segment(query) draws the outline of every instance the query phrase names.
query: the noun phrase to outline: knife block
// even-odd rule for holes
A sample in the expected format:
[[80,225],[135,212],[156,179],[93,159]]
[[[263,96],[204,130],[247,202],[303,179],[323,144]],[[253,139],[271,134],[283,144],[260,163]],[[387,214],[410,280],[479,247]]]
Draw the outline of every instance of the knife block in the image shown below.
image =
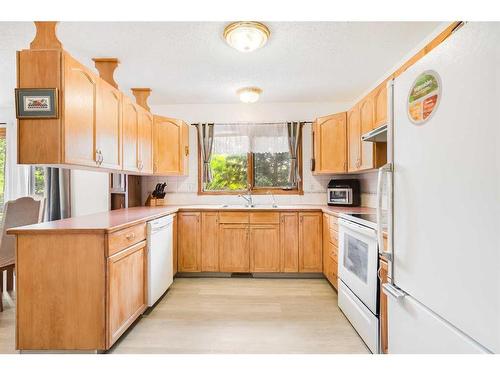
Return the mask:
[[147,199],[145,205],[146,206],[152,207],[159,206],[163,206],[167,205],[166,199],[162,198],[163,199],[157,198],[155,198],[150,194]]

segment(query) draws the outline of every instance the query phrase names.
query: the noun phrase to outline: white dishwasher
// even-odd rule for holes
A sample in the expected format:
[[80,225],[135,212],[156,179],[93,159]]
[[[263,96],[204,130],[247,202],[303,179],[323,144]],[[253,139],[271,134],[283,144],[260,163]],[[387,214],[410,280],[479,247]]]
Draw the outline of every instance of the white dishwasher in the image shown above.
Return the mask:
[[148,306],[153,306],[156,302],[166,291],[173,282],[173,220],[175,215],[169,215],[147,222],[148,270]]

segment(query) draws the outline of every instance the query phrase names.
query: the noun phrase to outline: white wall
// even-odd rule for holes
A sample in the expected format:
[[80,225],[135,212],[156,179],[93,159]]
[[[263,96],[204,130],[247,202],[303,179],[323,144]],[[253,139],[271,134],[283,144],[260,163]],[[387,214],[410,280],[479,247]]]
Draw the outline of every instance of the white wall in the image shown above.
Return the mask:
[[110,210],[109,189],[109,174],[104,172],[80,170],[71,170],[70,181],[71,213],[72,217],[80,216]]
[[[206,122],[268,122],[291,121],[312,121],[317,117],[347,110],[352,103],[257,103],[253,104],[189,104],[153,106],[152,112],[161,115],[183,119],[189,123]],[[233,195],[198,195],[197,136],[195,127],[190,127],[190,142],[189,175],[185,177],[143,177],[142,182],[143,202],[158,182],[167,181],[167,194],[166,199],[169,204],[202,204],[241,203],[241,199]],[[312,176],[310,169],[310,162],[312,149],[311,126],[306,124],[303,129],[303,183],[304,195],[282,195],[276,196],[276,201],[280,204],[325,204],[326,185],[333,176]],[[270,203],[270,196],[254,196],[256,203]]]

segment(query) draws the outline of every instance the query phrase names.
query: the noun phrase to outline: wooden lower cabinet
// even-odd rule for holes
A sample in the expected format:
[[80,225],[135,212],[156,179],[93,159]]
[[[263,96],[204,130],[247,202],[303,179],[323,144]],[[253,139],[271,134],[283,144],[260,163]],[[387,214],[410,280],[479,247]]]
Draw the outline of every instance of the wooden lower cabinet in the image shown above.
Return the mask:
[[221,272],[250,272],[250,261],[249,238],[249,224],[219,224],[219,264]]
[[219,243],[218,212],[202,212],[202,227],[201,264],[201,272],[219,272]]
[[147,253],[146,242],[143,241],[109,257],[107,261],[108,284],[107,291],[108,295],[107,318],[108,329],[107,342],[107,346],[110,347],[132,323],[140,316],[147,306]]
[[327,214],[323,214],[323,274],[332,285],[337,289],[338,279],[338,250],[337,246],[338,242],[338,235],[336,230],[337,218],[334,216]]
[[219,211],[206,211],[204,212],[182,212],[178,213],[177,234],[177,262],[178,272],[291,272],[317,273],[323,271],[322,236],[322,212],[301,212]]
[[299,252],[299,220],[297,212],[282,212],[280,215],[280,236],[281,258],[281,263],[280,272],[298,272],[299,268],[298,266]]
[[262,224],[260,225],[250,225],[250,272],[280,272],[280,228],[279,224]]
[[178,214],[174,215],[173,224],[173,276],[175,276],[178,270]]
[[379,278],[380,288],[379,286],[380,294],[379,296],[380,300],[380,309],[379,314],[380,324],[381,346],[381,353],[388,353],[388,315],[387,300],[387,296],[382,290],[382,284],[387,283],[388,281],[388,264],[385,260],[379,259]]
[[201,216],[201,212],[179,212],[178,217],[178,272],[201,272],[201,239],[202,235]]
[[322,213],[318,212],[299,212],[299,272],[322,272],[323,269],[322,264]]

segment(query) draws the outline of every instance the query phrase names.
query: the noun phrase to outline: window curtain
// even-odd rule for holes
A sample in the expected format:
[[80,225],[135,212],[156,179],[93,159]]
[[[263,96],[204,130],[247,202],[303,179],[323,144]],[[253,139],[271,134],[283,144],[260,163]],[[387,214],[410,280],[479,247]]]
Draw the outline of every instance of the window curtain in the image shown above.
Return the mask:
[[257,123],[242,124],[235,123],[231,124],[215,124],[213,153],[218,154],[245,154],[249,152],[260,153],[265,153],[269,152],[274,153],[285,152],[289,152],[286,123],[261,124]]
[[46,220],[50,221],[62,219],[70,217],[71,213],[70,208],[70,170],[65,169],[48,167],[45,172],[45,192],[47,201],[46,202]]
[[5,110],[5,113],[0,109],[0,120],[6,119],[6,148],[4,198],[4,202],[5,202],[29,195],[29,187],[30,167],[26,165],[17,165],[17,123],[15,119],[15,114],[14,110],[10,111]]
[[291,166],[289,176],[289,183],[292,185],[296,185],[301,179],[299,172],[298,158],[298,153],[301,135],[302,123],[298,122],[288,122],[287,126],[288,144],[291,161]]
[[200,145],[201,156],[203,161],[202,176],[202,180],[204,184],[210,183],[212,180],[212,173],[210,163],[213,148],[214,136],[214,124],[210,123],[205,123],[203,124],[197,124],[198,137]]

